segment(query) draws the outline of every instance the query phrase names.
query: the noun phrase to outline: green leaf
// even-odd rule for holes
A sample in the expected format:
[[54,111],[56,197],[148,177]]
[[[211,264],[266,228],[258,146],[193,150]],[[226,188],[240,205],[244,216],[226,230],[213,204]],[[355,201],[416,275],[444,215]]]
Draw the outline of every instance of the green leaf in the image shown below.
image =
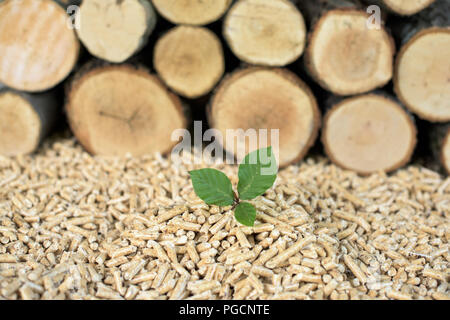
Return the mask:
[[250,226],[250,227],[254,226],[254,224],[256,217],[256,211],[255,207],[251,204],[246,202],[242,202],[236,207],[235,212],[235,217],[237,221],[246,226]]
[[225,174],[215,169],[206,168],[204,169],[189,171],[191,177],[194,190],[198,197],[210,205],[227,206],[233,204],[234,198],[231,182]]
[[249,200],[261,195],[272,186],[275,181],[277,173],[277,167],[276,160],[272,152],[272,147],[264,148],[250,153],[246,156],[240,165],[238,174],[239,178],[238,186],[239,196],[241,200]]

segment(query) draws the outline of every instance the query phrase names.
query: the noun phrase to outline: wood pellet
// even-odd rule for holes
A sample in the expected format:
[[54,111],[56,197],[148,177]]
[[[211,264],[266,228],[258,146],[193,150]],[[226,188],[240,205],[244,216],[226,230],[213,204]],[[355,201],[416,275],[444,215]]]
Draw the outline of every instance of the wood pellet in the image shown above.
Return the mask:
[[237,178],[237,167],[222,164],[176,165],[161,155],[122,158],[90,156],[74,140],[60,139],[46,142],[39,154],[14,158],[0,157],[0,299],[323,299],[425,299],[448,300],[450,296],[448,282],[450,278],[449,224],[450,206],[450,181],[420,166],[411,166],[389,175],[379,174],[363,177],[335,166],[322,158],[311,158],[296,166],[290,166],[280,171],[274,186],[263,195],[251,201],[257,208],[257,220],[254,227],[245,227],[236,222],[229,207],[208,206],[195,196],[187,171],[208,166],[222,170],[232,179]]

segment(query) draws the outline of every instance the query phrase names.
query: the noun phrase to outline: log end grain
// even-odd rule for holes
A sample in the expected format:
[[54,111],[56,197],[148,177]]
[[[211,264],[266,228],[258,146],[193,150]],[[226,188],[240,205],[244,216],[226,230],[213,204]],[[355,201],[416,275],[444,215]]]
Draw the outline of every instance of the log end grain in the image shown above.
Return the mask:
[[395,101],[380,95],[368,94],[343,100],[328,111],[324,119],[322,140],[326,153],[332,161],[342,167],[364,174],[368,174],[379,171],[392,171],[406,164],[410,160],[416,144],[416,129],[412,119]]
[[122,156],[128,153],[136,156],[156,152],[167,153],[176,142],[171,140],[171,134],[175,129],[187,127],[179,98],[170,93],[156,76],[148,74],[146,71],[126,65],[112,65],[95,68],[77,77],[72,84],[68,97],[66,108],[69,123],[75,135],[81,144],[91,153],[102,155],[117,155]]
[[203,25],[208,24],[217,20],[223,15],[231,4],[232,0],[216,0],[212,1],[194,0],[152,0],[153,4],[160,14],[169,21],[175,24],[198,25]]
[[[270,129],[279,129],[279,165],[282,167],[299,160],[305,155],[310,146],[314,143],[320,124],[320,113],[317,107],[316,100],[310,90],[297,76],[283,69],[249,68],[234,73],[222,82],[211,101],[208,112],[208,120],[211,127],[220,131],[224,139],[224,148],[239,159],[238,155],[244,155],[251,151],[250,142],[245,136],[245,132],[249,129],[268,129],[268,135],[267,143],[271,145]],[[226,138],[228,129],[242,130],[238,135],[237,141]]]
[[210,92],[223,75],[225,67],[223,49],[219,39],[214,33],[203,27],[179,26],[172,29],[159,39],[155,46],[154,53],[154,66],[159,75],[168,86],[179,94],[189,98],[196,98],[204,95]]
[[387,8],[396,13],[400,15],[413,15],[419,12],[427,7],[437,0],[410,0],[406,1],[402,0],[383,0],[383,2]]
[[31,104],[27,100],[17,93],[10,91],[2,91],[0,95],[0,155],[8,156],[12,156],[31,153],[36,149],[40,142],[41,128],[41,122],[39,116],[36,112]]
[[395,46],[392,39],[384,29],[369,29],[366,24],[368,17],[364,11],[349,9],[337,9],[328,11],[323,15],[314,26],[311,35],[305,58],[306,67],[310,74],[326,89],[338,95],[352,95],[367,92],[384,85],[393,77],[393,59],[395,52]]
[[306,28],[303,16],[292,3],[286,0],[275,1],[271,0],[244,0],[236,3],[229,11],[225,19],[223,33],[231,49],[236,56],[243,61],[252,64],[270,66],[284,66],[297,60],[302,54],[304,50],[306,38]]
[[79,47],[79,42],[73,29],[68,27],[68,17],[65,11],[57,3],[50,0],[37,1],[33,0],[7,0],[0,3],[0,46],[1,50],[0,61],[0,81],[14,89],[33,92],[46,90],[61,82],[70,72],[74,66],[78,57]]
[[404,45],[397,56],[394,81],[394,87],[397,95],[404,105],[423,119],[435,122],[445,122],[450,121],[450,77],[449,73],[450,67],[450,28],[430,28],[419,32]]
[[78,36],[91,54],[106,61],[118,63],[122,62],[126,60],[144,46],[148,37],[155,27],[156,21],[156,14],[148,0],[126,0],[121,2],[114,0],[84,0],[80,8],[80,27],[77,31]]

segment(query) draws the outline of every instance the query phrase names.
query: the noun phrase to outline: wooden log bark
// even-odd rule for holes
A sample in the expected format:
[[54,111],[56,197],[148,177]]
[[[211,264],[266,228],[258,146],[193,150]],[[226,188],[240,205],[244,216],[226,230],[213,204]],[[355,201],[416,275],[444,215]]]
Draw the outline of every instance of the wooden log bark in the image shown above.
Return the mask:
[[311,27],[315,25],[322,16],[322,15],[328,11],[338,9],[355,9],[363,10],[364,8],[363,4],[358,0],[318,0],[314,1],[294,0],[289,0],[293,3],[298,7],[304,17],[307,24]]
[[64,9],[55,2],[48,0],[37,1],[33,0],[6,0],[0,3],[0,81],[14,89],[32,92],[42,91],[52,88],[63,80],[70,72],[77,61],[79,50],[79,43],[74,30],[68,27],[67,21],[68,17]]
[[110,62],[119,63],[125,61],[141,49],[147,42],[149,36],[155,27],[157,18],[156,14],[152,6],[148,0],[125,0],[121,1],[113,0],[84,0],[80,8],[79,13],[81,18],[80,27],[77,31],[78,36],[89,52],[96,57]]
[[368,174],[380,171],[388,172],[401,167],[409,162],[413,153],[416,143],[416,130],[413,118],[393,99],[385,94],[376,94],[372,93],[345,99],[332,99],[327,103],[330,107],[324,118],[322,136],[322,141],[326,153],[332,161],[342,167],[364,174]]
[[219,39],[214,33],[203,27],[179,26],[172,29],[159,39],[156,44],[154,50],[153,63],[156,70],[165,83],[176,92],[185,97],[190,98],[197,98],[210,92],[223,75],[225,67],[223,49]]
[[[311,91],[296,75],[284,69],[273,69],[252,67],[235,72],[222,81],[211,100],[207,113],[209,126],[218,130],[223,136],[225,149],[240,161],[243,156],[258,146],[251,146],[251,142],[245,135],[249,129],[267,129],[267,143],[271,145],[276,142],[271,140],[271,129],[279,130],[279,139],[278,143],[279,149],[279,165],[282,167],[302,159],[315,140],[320,126],[320,113],[317,106],[316,100]],[[236,130],[237,142],[233,137],[227,140],[227,133],[229,129]],[[264,143],[259,131],[257,131],[259,143]]]
[[401,46],[409,42],[414,36],[420,32],[434,27],[441,28],[446,28],[450,26],[450,16],[448,13],[450,10],[450,1],[446,1],[438,0],[424,10],[413,16],[407,18],[403,17],[398,17],[394,19],[391,19],[390,26],[392,32],[395,38],[398,39]]
[[80,143],[84,146],[86,150],[94,154],[123,156],[127,153],[137,156],[155,152],[165,153],[170,151],[176,141],[170,141],[173,130],[186,127],[187,123],[179,98],[167,90],[157,76],[149,74],[146,70],[128,65],[86,65],[77,75],[68,88],[66,110],[70,127]]
[[224,21],[223,34],[232,52],[241,60],[250,64],[268,66],[284,66],[297,60],[302,54],[304,50],[306,39],[306,26],[302,15],[292,3],[286,0],[243,0],[235,3],[228,12]]
[[371,91],[388,83],[393,76],[393,62],[395,51],[395,43],[382,24],[379,29],[368,28],[367,24],[369,16],[361,7],[358,2],[338,0],[300,1],[299,6],[311,25],[311,31],[309,37],[309,43],[306,49],[304,62],[307,71],[323,88],[340,96],[360,94]]
[[59,3],[62,7],[66,9],[71,6],[73,5],[78,6],[80,6],[82,2],[82,0],[53,0],[58,3]]
[[381,8],[402,16],[408,16],[413,15],[423,10],[437,0],[406,0],[408,1],[400,0],[363,0],[369,5],[377,5]]
[[393,25],[393,31],[397,38],[403,39],[403,44],[396,58],[394,81],[394,89],[398,97],[404,105],[423,119],[434,122],[445,122],[450,121],[450,83],[449,79],[450,61],[450,11],[450,2],[438,1],[407,21],[401,21]]
[[36,94],[31,94],[21,93],[11,89],[3,88],[0,92],[0,155],[13,156],[31,153],[36,150],[41,141],[49,134],[60,114],[59,105],[57,100],[53,91]]
[[448,174],[450,174],[450,124],[438,124],[433,126],[430,133],[430,144],[433,156],[439,162],[446,172]]
[[227,10],[232,2],[232,0],[216,0],[212,1],[194,0],[153,0],[153,4],[159,13],[165,18],[174,24],[197,25],[205,25],[213,22],[219,19]]

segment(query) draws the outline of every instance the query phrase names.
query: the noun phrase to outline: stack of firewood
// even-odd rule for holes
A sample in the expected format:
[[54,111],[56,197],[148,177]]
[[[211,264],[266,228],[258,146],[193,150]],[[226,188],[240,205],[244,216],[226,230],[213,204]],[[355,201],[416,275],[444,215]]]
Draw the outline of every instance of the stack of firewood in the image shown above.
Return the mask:
[[[248,149],[247,129],[279,129],[279,161],[282,166],[301,160],[318,138],[321,127],[321,139],[326,155],[336,164],[363,174],[400,168],[410,161],[419,137],[429,137],[429,149],[450,173],[450,0],[403,1],[399,0],[216,0],[212,1],[186,0],[2,0],[0,4],[0,81],[4,86],[0,92],[0,155],[15,155],[33,152],[58,120],[63,108],[75,137],[90,153],[102,155],[138,155],[155,152],[167,153],[173,148],[172,133],[175,129],[191,127],[190,107],[191,101],[202,101],[209,126],[223,133],[225,149],[232,154],[243,148]],[[244,129],[236,141],[226,141],[226,129]],[[65,87],[65,108],[58,99],[61,84]],[[230,58],[241,61],[238,69],[226,65]],[[430,131],[423,132],[417,122],[429,122]]]

